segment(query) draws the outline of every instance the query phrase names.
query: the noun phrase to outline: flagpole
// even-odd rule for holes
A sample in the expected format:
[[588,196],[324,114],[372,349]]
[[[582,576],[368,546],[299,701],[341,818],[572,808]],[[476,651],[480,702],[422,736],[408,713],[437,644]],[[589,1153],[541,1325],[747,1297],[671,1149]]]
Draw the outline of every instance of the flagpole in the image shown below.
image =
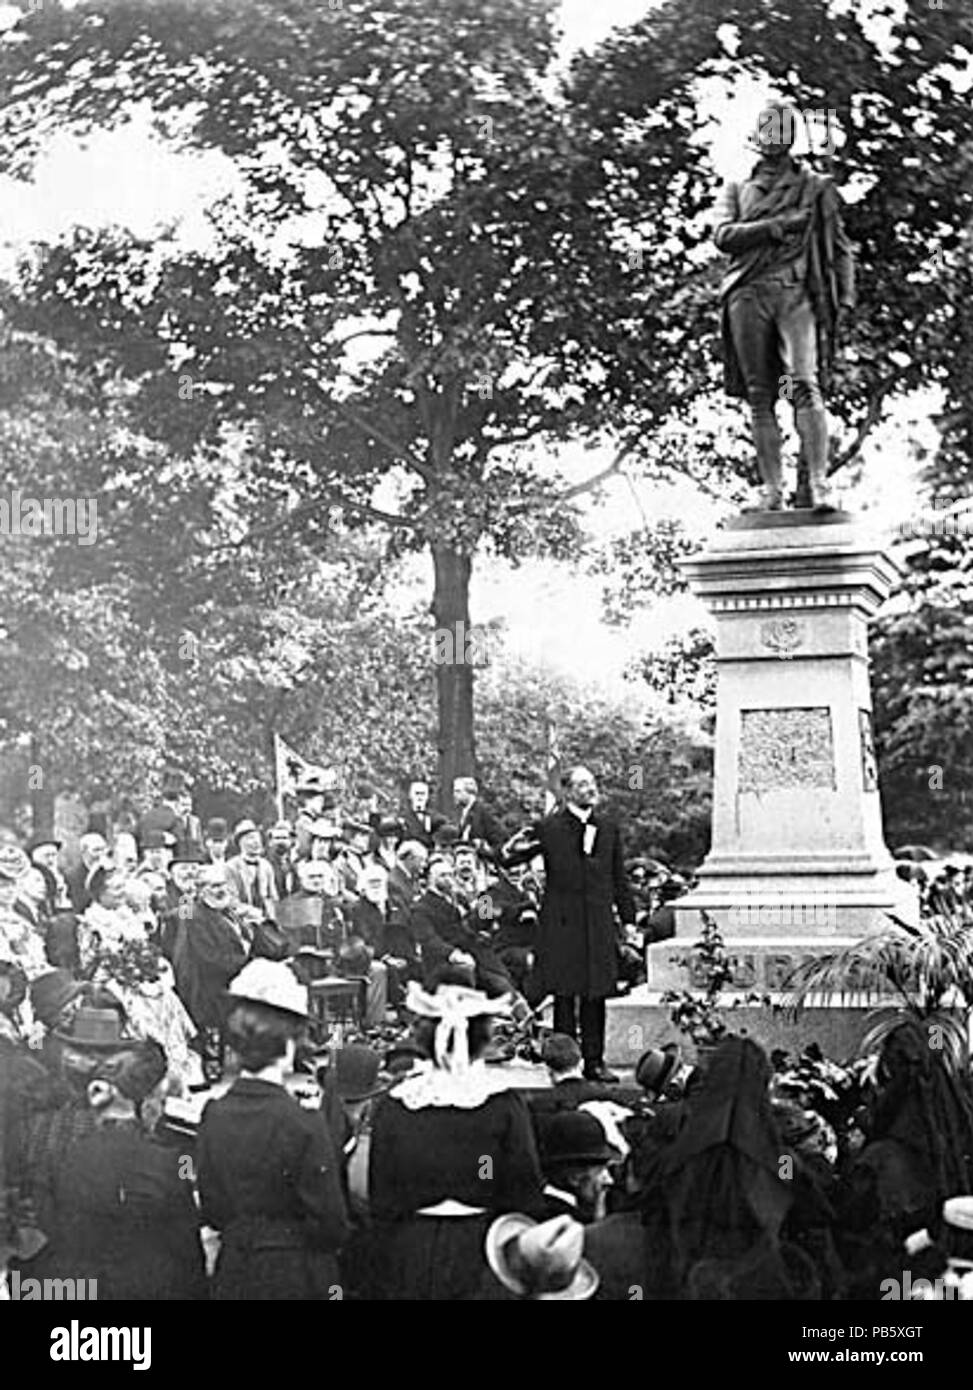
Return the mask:
[[552,780],[552,773],[559,760],[559,749],[556,751],[556,736],[555,727],[552,721],[548,720],[546,724],[547,745],[546,754],[545,785],[545,815],[550,815],[557,807],[557,797],[551,784]]

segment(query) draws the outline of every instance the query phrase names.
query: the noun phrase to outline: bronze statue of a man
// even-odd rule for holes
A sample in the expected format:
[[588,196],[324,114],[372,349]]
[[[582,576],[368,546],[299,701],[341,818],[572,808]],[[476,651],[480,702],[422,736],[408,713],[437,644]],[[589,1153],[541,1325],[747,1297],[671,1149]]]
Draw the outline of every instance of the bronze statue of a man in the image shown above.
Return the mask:
[[819,510],[832,510],[829,499],[827,419],[823,399],[841,316],[854,307],[854,266],[851,245],[842,226],[840,198],[832,180],[802,167],[792,157],[796,112],[784,105],[771,105],[761,114],[753,142],[760,156],[748,180],[725,185],[716,208],[714,237],[717,248],[732,259],[721,287],[726,390],[748,400],[765,509],[781,509],[781,444],[774,406],[781,394],[793,399],[797,429],[807,470],[811,505]]

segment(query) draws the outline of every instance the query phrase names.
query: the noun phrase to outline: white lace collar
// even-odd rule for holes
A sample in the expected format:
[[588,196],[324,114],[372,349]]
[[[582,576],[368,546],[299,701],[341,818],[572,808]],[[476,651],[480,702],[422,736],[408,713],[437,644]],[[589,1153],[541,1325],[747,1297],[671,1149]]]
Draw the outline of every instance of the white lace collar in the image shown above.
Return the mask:
[[420,1062],[417,1069],[388,1093],[412,1111],[433,1107],[443,1108],[476,1109],[484,1104],[494,1095],[507,1089],[502,1078],[494,1075],[483,1062],[473,1062],[464,1072],[452,1073],[434,1066],[431,1061]]

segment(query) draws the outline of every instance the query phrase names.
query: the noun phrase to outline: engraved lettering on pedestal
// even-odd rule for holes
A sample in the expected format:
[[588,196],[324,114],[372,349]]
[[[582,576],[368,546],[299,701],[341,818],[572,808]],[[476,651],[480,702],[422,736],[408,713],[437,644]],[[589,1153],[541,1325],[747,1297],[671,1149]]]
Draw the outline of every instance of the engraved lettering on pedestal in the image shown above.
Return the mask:
[[752,987],[756,980],[756,965],[754,955],[749,954],[737,957],[733,960],[731,982],[734,987],[744,989]]
[[765,958],[765,974],[766,988],[771,991],[778,991],[786,988],[789,980],[795,969],[795,962],[792,956],[785,954],[768,954]]
[[861,749],[862,776],[864,791],[875,791],[878,786],[878,775],[870,712],[864,709],[859,709],[859,726]]
[[836,788],[833,733],[830,711],[826,706],[805,708],[741,709],[741,732],[738,768],[738,787],[740,792],[765,792],[798,788]]
[[689,982],[691,987],[705,990],[709,983],[709,972],[707,963],[693,959],[689,959],[688,966]]
[[778,618],[763,622],[760,627],[760,638],[763,645],[771,649],[782,659],[789,659],[797,648],[804,643],[804,624],[796,619],[790,618]]

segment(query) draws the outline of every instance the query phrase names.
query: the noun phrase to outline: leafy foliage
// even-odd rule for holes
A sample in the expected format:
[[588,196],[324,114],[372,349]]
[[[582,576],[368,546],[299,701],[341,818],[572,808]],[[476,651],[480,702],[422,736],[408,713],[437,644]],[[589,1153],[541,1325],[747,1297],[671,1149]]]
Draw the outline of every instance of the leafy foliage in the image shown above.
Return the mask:
[[722,935],[716,921],[708,913],[701,913],[702,927],[700,939],[691,945],[688,955],[676,958],[675,963],[685,967],[693,964],[706,982],[701,990],[665,990],[661,1002],[671,1005],[670,1016],[673,1025],[683,1032],[698,1046],[716,1046],[728,1032],[727,1022],[720,1015],[720,995],[733,978],[734,962],[726,951]]
[[815,996],[899,997],[897,1005],[879,1005],[870,1014],[870,1026],[862,1045],[863,1052],[875,1050],[889,1030],[906,1015],[938,1029],[939,1044],[957,1069],[968,1055],[968,1024],[973,1005],[973,912],[965,907],[923,916],[916,928],[895,918],[886,930],[873,934],[841,950],[803,963],[794,973],[788,985],[787,1007],[799,1012]]

